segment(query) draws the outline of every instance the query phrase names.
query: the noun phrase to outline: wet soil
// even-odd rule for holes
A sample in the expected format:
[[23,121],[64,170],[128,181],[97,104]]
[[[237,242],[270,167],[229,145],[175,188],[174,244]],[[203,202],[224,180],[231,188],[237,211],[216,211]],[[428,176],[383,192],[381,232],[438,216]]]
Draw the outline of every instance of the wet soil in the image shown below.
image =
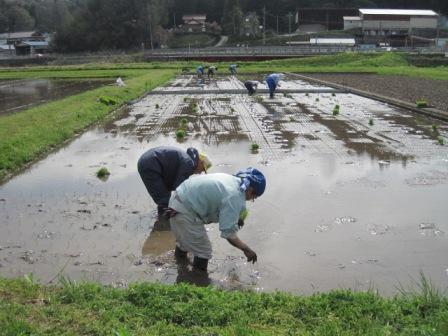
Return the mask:
[[306,76],[346,86],[400,100],[413,104],[418,100],[425,100],[430,106],[444,111],[448,111],[448,80],[434,80],[414,77],[393,75],[384,76],[371,74],[345,74],[339,73],[337,74],[306,74]]
[[35,80],[26,80],[0,81],[0,115],[10,114],[30,107],[76,94],[112,83],[112,80],[66,80],[44,79],[37,79]]
[[[87,132],[64,148],[46,158],[0,187],[0,276],[17,277],[30,272],[43,282],[54,282],[61,273],[74,279],[92,280],[116,286],[125,286],[132,281],[188,282],[234,289],[249,288],[262,291],[284,290],[299,293],[309,293],[343,287],[358,290],[374,288],[385,294],[394,294],[399,284],[407,285],[423,271],[438,286],[444,288],[448,286],[446,199],[448,192],[448,146],[439,144],[438,137],[448,141],[448,124],[438,122],[437,133],[432,128],[434,121],[376,101],[350,94],[279,94],[271,101],[265,93],[251,97],[244,95],[151,95],[134,104],[116,119]],[[256,265],[247,264],[241,252],[220,238],[217,224],[206,226],[214,249],[208,275],[192,272],[190,263],[176,263],[173,253],[174,241],[168,223],[156,222],[156,209],[139,177],[136,167],[137,160],[146,149],[159,145],[173,145],[183,148],[193,146],[209,154],[214,164],[211,172],[233,173],[244,167],[253,166],[263,171],[268,181],[267,192],[253,203],[248,203],[249,216],[239,236],[257,252],[259,261]],[[234,78],[218,78],[204,86],[233,88],[243,85]],[[175,79],[176,86],[203,89],[194,76],[182,76]],[[301,81],[289,79],[282,85],[287,87],[314,86]],[[94,175],[100,167],[107,167],[111,174],[105,181]],[[187,132],[186,138],[177,141],[175,133],[182,126]],[[250,151],[251,143],[257,143],[261,148],[256,152]],[[335,104],[340,106],[338,116],[333,115]],[[158,90],[172,90],[171,85]]]

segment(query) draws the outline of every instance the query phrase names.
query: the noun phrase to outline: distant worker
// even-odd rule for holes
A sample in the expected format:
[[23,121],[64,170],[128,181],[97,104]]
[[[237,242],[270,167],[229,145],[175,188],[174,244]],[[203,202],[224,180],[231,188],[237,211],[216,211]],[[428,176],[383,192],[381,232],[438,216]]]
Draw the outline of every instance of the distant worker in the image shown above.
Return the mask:
[[268,86],[271,100],[273,97],[274,99],[274,94],[278,85],[279,88],[279,81],[284,78],[284,74],[280,73],[274,73],[272,74],[267,76],[266,78],[266,82]]
[[204,74],[204,67],[205,66],[201,65],[197,67],[196,70],[196,71],[198,78],[202,78],[202,77]]
[[205,225],[218,222],[222,238],[226,239],[233,246],[243,251],[248,262],[257,262],[257,255],[251,248],[238,238],[237,232],[244,224],[244,217],[247,212],[245,204],[247,200],[254,200],[265,192],[266,181],[264,175],[255,168],[248,168],[233,175],[222,173],[203,175],[187,180],[181,184],[171,196],[168,208],[172,211],[170,221],[172,230],[176,239],[175,255],[177,259],[186,258],[189,251],[193,254],[193,269],[205,271],[212,256],[212,249]]
[[210,66],[208,69],[207,75],[210,80],[210,77],[214,77],[215,72],[219,69],[215,66]]
[[211,163],[207,156],[203,153],[199,153],[197,149],[190,147],[185,151],[176,147],[164,146],[153,148],[145,152],[140,158],[137,165],[139,173],[147,190],[151,197],[157,205],[159,217],[163,215],[164,211],[168,206],[171,192],[176,189],[179,185],[193,174],[201,174],[211,167]]
[[244,85],[248,91],[249,96],[254,95],[258,87],[259,82],[250,80],[249,80],[245,82],[244,81]]
[[230,64],[229,66],[229,70],[231,74],[231,75],[235,75],[237,74],[237,70],[238,64]]

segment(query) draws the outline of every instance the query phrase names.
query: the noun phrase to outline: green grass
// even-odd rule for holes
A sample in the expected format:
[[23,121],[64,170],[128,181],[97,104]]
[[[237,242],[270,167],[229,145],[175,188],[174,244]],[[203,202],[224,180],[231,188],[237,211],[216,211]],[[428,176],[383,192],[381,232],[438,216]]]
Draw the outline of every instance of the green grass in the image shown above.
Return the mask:
[[112,111],[132,100],[143,95],[146,91],[162,84],[175,74],[175,69],[152,69],[142,73],[137,77],[131,78],[126,81],[126,87],[106,86],[35,107],[15,114],[0,117],[0,180],[54,148],[60,145],[90,125],[101,120]]
[[424,283],[416,293],[407,291],[390,298],[382,297],[373,291],[355,293],[348,290],[339,290],[307,296],[296,296],[284,293],[257,293],[245,291],[224,291],[212,287],[202,288],[184,284],[172,285],[141,283],[132,284],[128,289],[115,289],[91,283],[79,283],[65,279],[57,286],[41,286],[32,281],[0,279],[0,322],[2,335],[162,335],[168,336],[185,335],[302,335],[306,336],[361,335],[365,336],[394,335],[408,336],[415,335],[448,335],[448,299],[432,288],[430,283]]

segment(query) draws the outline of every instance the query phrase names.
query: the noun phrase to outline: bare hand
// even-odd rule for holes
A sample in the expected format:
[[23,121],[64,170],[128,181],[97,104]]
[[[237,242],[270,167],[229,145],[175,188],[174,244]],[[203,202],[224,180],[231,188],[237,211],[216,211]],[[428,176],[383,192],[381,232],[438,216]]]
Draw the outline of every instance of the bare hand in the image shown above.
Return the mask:
[[247,257],[247,261],[250,262],[255,263],[257,260],[257,255],[254,251],[249,248],[248,248],[243,251],[246,257]]

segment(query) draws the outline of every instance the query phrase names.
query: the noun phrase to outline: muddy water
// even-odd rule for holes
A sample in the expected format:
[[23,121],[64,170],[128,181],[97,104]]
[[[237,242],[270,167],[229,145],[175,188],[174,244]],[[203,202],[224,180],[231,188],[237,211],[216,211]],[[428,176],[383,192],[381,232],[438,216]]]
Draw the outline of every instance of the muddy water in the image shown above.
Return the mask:
[[[433,130],[431,121],[375,101],[349,94],[313,94],[278,95],[272,101],[265,95],[250,97],[242,95],[151,95],[136,104],[115,121],[90,131],[19,176],[0,187],[0,275],[19,276],[31,272],[43,282],[56,281],[59,274],[121,286],[136,280],[161,281],[167,283],[186,281],[203,285],[212,284],[226,288],[249,288],[268,291],[277,289],[300,293],[309,293],[342,287],[363,290],[374,287],[384,294],[393,294],[400,283],[406,286],[423,271],[440,288],[448,286],[448,229],[446,203],[448,191],[448,146],[437,143],[438,135],[447,140],[448,125],[439,123],[437,135]],[[249,217],[240,235],[258,254],[259,263],[248,266],[240,252],[221,239],[216,224],[208,227],[214,250],[207,277],[192,273],[189,264],[176,265],[173,255],[174,241],[167,223],[155,222],[155,208],[138,176],[135,163],[145,150],[158,145],[195,146],[209,154],[214,164],[212,171],[232,173],[243,167],[256,166],[265,173],[268,183],[266,193],[253,203],[248,203]],[[182,119],[187,119],[188,136],[181,142],[176,141],[174,134]],[[234,88],[242,83],[221,78],[204,86]],[[179,77],[173,83],[178,87],[198,87],[194,77]],[[95,172],[104,165],[112,173],[106,181],[96,179]],[[310,84],[288,79],[284,86],[292,88]],[[249,151],[253,141],[261,145],[257,154]],[[340,105],[340,115],[333,116],[334,105]]]
[[0,81],[0,115],[10,114],[33,106],[72,95],[111,83],[113,82],[109,80],[65,80],[43,79],[37,79],[35,80]]

